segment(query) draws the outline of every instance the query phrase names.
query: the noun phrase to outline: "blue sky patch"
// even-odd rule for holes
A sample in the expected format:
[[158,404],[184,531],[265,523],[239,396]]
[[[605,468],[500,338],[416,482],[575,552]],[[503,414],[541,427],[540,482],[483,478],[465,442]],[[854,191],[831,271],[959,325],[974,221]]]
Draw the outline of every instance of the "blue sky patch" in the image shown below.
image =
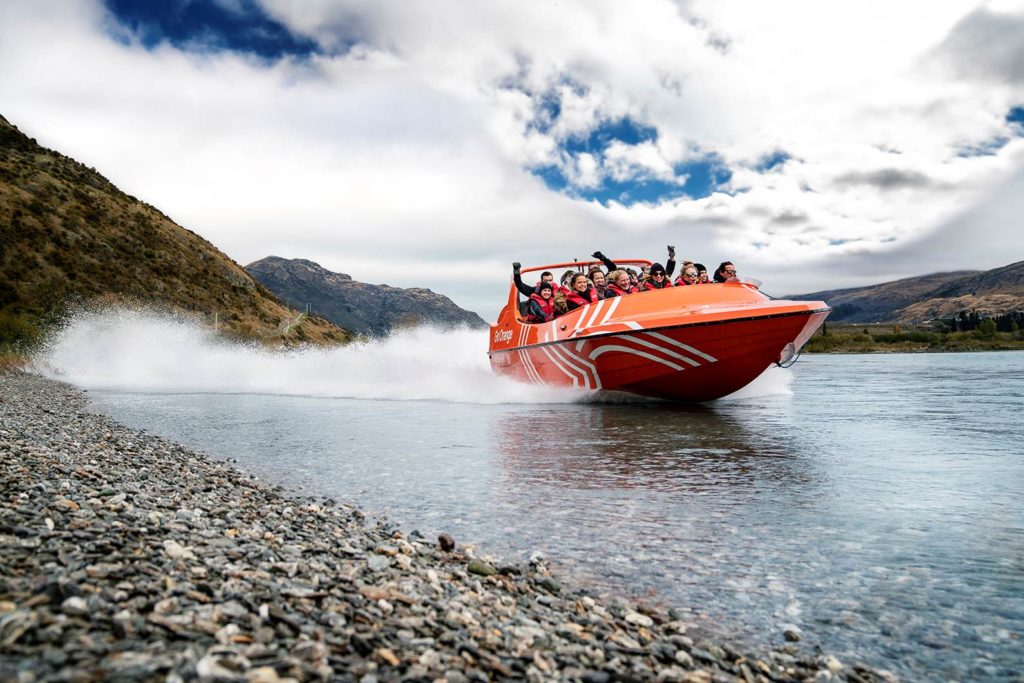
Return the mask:
[[641,175],[625,180],[605,176],[598,187],[575,187],[558,166],[550,165],[532,169],[533,174],[542,179],[548,188],[571,196],[590,201],[596,201],[606,205],[613,201],[627,206],[639,203],[653,204],[685,197],[696,199],[707,197],[732,178],[732,174],[717,155],[712,154],[698,160],[677,164],[674,168],[674,178],[664,179]]
[[310,39],[293,34],[282,24],[273,19],[253,0],[238,0],[232,9],[212,0],[104,0],[110,14],[146,47],[151,49],[165,42],[184,49],[196,49],[196,45],[210,51],[232,51],[246,53],[273,60],[288,56],[307,57],[317,51],[317,44]]
[[783,164],[787,161],[792,158],[789,154],[781,150],[776,150],[760,159],[753,169],[763,174]]
[[962,146],[957,151],[957,156],[965,158],[984,156],[993,156],[1003,147],[1009,142],[1009,138],[1001,135],[990,140],[980,143]]
[[1024,106],[1017,106],[1010,109],[1006,116],[1006,121],[1014,128],[1018,135],[1024,136]]
[[613,121],[603,122],[587,135],[573,136],[564,143],[564,149],[568,152],[574,154],[585,152],[593,154],[601,154],[616,141],[626,145],[633,146],[646,142],[652,142],[657,140],[657,130],[653,127],[638,123],[627,117]]
[[731,172],[719,157],[712,153],[702,159],[678,164],[673,168],[677,177],[687,176],[683,189],[684,193],[695,200],[708,196],[720,186],[728,183],[732,176]]

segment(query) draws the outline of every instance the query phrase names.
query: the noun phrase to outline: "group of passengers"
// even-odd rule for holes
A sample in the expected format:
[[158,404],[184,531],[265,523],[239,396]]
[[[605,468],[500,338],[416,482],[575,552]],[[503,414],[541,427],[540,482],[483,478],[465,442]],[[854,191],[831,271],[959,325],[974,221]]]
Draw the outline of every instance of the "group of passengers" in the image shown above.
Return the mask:
[[[609,298],[677,286],[708,284],[712,282],[704,265],[691,261],[684,261],[679,275],[674,282],[670,279],[676,267],[674,246],[669,245],[666,266],[656,262],[639,272],[631,268],[621,268],[598,251],[593,254],[608,270],[607,275],[598,264],[592,265],[586,273],[571,269],[564,272],[559,283],[555,283],[553,272],[544,271],[539,282],[533,288],[523,282],[519,262],[513,263],[513,280],[518,291],[529,298],[523,313],[526,322],[537,323],[548,322],[563,314],[585,305]],[[721,263],[713,275],[713,282],[737,281],[736,268],[731,261]]]

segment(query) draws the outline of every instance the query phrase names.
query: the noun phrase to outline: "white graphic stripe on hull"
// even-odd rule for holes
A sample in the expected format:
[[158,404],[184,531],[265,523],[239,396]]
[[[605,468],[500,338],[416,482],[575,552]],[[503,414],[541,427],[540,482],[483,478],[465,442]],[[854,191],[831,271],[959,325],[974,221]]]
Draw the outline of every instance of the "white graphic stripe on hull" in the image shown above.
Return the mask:
[[[598,390],[602,388],[600,377],[595,366],[584,358],[572,352],[566,345],[555,347],[556,351],[566,358],[569,363],[569,359],[585,366],[590,370],[590,375],[593,379],[593,388]],[[585,378],[586,376],[586,370],[583,370]],[[588,379],[588,388],[590,388],[590,383]]]
[[[579,378],[574,374],[565,368],[559,360],[555,358],[549,347],[544,346],[539,348],[551,361],[553,365],[557,368],[564,374],[572,380],[574,389],[579,387]],[[589,381],[587,381],[587,388],[589,388]],[[586,381],[585,375],[584,380]]]
[[601,325],[606,324],[608,320],[614,312],[621,300],[621,297],[614,297],[611,304],[603,317],[599,323]]
[[650,348],[654,349],[666,355],[685,362],[694,367],[699,366],[699,362],[668,349],[660,345],[637,336],[619,338],[623,341],[629,341]]
[[645,352],[633,348],[611,344],[607,344],[596,349],[589,354],[590,359],[594,359],[607,352],[616,351],[645,358],[671,368],[677,371],[683,371],[685,368],[672,362]]
[[691,346],[673,339],[663,334],[655,332],[649,332],[648,335],[664,341],[710,362],[716,362],[717,358],[702,352]]
[[585,325],[585,327],[589,327],[593,325],[595,321],[601,310],[606,302],[606,300],[602,300],[595,305],[591,315],[589,319]]
[[[543,380],[533,364],[529,351],[524,350],[520,352],[520,357],[527,374],[531,381],[538,384],[542,384]],[[520,336],[520,346],[525,346],[529,331],[529,328],[524,325],[521,329]]]
[[542,381],[536,370],[533,366],[532,361],[529,356],[529,352],[524,350],[520,350],[520,358],[529,380],[534,383],[542,383]]

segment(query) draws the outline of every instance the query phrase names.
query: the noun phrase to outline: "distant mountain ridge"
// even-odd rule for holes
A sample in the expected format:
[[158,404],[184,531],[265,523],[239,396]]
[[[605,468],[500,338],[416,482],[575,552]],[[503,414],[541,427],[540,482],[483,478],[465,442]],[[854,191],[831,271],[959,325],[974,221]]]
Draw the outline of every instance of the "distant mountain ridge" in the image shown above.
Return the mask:
[[32,338],[39,322],[63,311],[70,301],[125,299],[191,312],[235,336],[272,342],[293,341],[340,342],[350,338],[347,332],[324,319],[307,317],[288,309],[238,265],[208,241],[177,224],[155,208],[123,192],[95,170],[56,152],[42,147],[0,116],[0,341],[17,342]]
[[834,308],[828,321],[859,323],[879,322],[909,324],[954,317],[957,313],[973,311],[984,317],[993,317],[1013,311],[1024,310],[1024,261],[986,271],[961,271],[931,274],[863,287],[792,295],[786,298],[823,300]]
[[330,271],[312,261],[271,256],[247,265],[245,269],[262,284],[279,297],[298,307],[308,304],[313,311],[340,326],[355,333],[384,336],[396,328],[425,323],[441,325],[463,325],[471,327],[484,327],[488,324],[477,314],[460,308],[447,297],[427,289],[415,288],[404,289],[387,285],[374,285],[355,281],[349,275]]

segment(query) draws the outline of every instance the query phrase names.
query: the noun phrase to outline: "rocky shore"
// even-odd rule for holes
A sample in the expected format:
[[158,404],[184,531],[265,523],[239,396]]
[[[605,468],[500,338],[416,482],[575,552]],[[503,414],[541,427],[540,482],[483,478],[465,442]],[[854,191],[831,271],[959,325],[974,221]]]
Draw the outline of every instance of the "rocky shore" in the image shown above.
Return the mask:
[[693,637],[675,613],[616,599],[600,599],[560,584],[541,560],[518,566],[476,554],[445,536],[431,540],[367,517],[348,504],[290,496],[227,464],[88,412],[84,395],[68,386],[19,372],[0,372],[0,681],[187,680],[271,682],[285,680],[445,680],[714,681],[881,680],[891,676],[843,663],[829,655],[801,655],[793,648],[751,654]]

